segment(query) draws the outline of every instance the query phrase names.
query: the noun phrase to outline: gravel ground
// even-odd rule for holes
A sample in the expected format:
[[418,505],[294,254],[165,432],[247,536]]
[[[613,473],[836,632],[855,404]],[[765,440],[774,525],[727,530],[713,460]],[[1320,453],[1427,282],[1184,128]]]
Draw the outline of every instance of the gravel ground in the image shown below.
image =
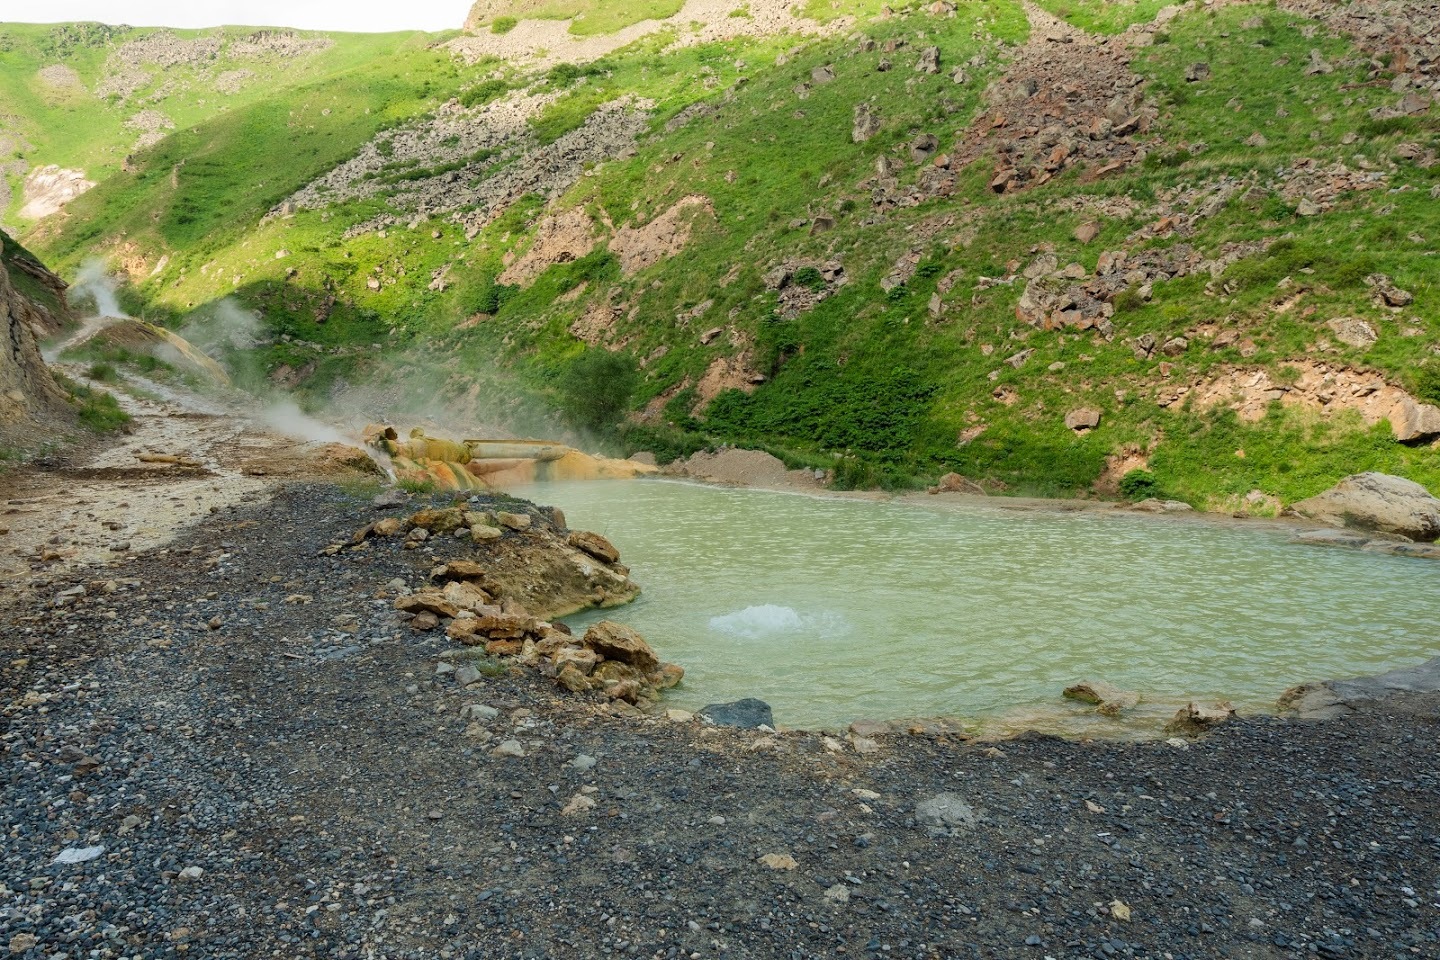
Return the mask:
[[[1165,743],[1078,743],[1038,736],[985,745],[947,736],[882,735],[871,754],[817,733],[769,734],[629,715],[528,674],[501,674],[464,690],[435,667],[444,637],[411,632],[377,593],[396,576],[418,586],[433,558],[390,541],[327,558],[318,550],[374,517],[372,508],[329,487],[291,485],[266,502],[226,506],[168,548],[40,585],[39,601],[0,612],[0,805],[8,812],[0,869],[0,948],[19,958],[220,957],[448,958],[691,957],[1440,957],[1440,701],[1394,698],[1339,722],[1237,721],[1183,750]],[[77,582],[88,595],[52,604]]]

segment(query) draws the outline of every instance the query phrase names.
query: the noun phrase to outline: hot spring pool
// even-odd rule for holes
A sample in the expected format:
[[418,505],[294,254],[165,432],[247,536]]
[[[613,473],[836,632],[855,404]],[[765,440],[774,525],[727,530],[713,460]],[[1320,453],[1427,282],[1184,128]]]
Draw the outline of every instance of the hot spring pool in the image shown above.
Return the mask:
[[1372,673],[1418,663],[1440,652],[1440,563],[1294,545],[1277,529],[1106,513],[1020,512],[982,505],[890,503],[711,487],[668,481],[544,484],[517,493],[564,509],[571,527],[598,531],[615,542],[645,594],[631,607],[569,619],[577,629],[609,616],[642,631],[663,658],[685,666],[686,682],[667,696],[667,704],[687,708],[752,696],[771,702],[778,723],[799,727],[839,727],[853,720],[949,716],[1081,730],[1115,725],[1059,698],[1065,685],[1096,678],[1141,692],[1148,701],[1136,717],[1153,722],[1188,699],[1227,698],[1243,709],[1268,710],[1282,690],[1299,681]]

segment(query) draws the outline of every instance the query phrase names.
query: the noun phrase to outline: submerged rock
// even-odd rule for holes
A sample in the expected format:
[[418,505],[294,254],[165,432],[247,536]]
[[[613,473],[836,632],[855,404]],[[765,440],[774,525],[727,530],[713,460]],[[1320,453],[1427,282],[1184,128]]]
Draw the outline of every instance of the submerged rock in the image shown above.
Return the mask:
[[1387,533],[1426,543],[1440,539],[1440,501],[1419,483],[1384,474],[1372,472],[1348,477],[1326,492],[1293,505],[1294,511],[1303,517],[1336,526]]
[[1122,689],[1103,681],[1087,681],[1067,687],[1062,693],[1065,698],[1096,705],[1098,714],[1109,716],[1117,716],[1123,711],[1139,704],[1141,698],[1138,693]]
[[745,728],[757,728],[761,726],[774,726],[772,709],[769,704],[759,699],[745,698],[734,702],[708,705],[698,712],[698,715],[718,725]]

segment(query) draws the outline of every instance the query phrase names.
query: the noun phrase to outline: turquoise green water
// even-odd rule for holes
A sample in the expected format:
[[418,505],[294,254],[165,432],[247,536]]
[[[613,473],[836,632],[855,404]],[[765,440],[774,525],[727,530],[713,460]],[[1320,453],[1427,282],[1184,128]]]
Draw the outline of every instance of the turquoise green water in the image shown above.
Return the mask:
[[1440,563],[1291,545],[1280,531],[1127,515],[1021,512],[984,507],[881,503],[648,481],[551,484],[519,493],[564,509],[571,527],[599,531],[615,542],[645,595],[629,608],[571,619],[579,627],[607,615],[644,633],[663,658],[684,665],[688,677],[666,702],[687,708],[754,695],[771,703],[778,723],[800,727],[837,727],[856,719],[948,716],[991,718],[1051,716],[1091,725],[1087,710],[1059,700],[1062,688],[1081,679],[1102,679],[1144,693],[1154,719],[1190,698],[1227,698],[1250,710],[1268,709],[1282,690],[1299,681],[1372,673],[1418,662],[1440,653]]

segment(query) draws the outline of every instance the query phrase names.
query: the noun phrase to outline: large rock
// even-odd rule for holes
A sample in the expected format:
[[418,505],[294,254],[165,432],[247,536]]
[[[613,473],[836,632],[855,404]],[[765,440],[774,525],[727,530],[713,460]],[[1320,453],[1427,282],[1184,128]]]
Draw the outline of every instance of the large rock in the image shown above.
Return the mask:
[[1403,668],[1373,676],[1304,684],[1290,689],[1280,698],[1279,705],[1282,711],[1295,714],[1304,719],[1326,719],[1349,714],[1360,704],[1383,700],[1397,694],[1418,693],[1440,693],[1440,656],[1416,666]]
[[856,143],[862,143],[867,141],[877,134],[881,128],[881,119],[872,109],[868,103],[863,102],[855,106],[852,130],[852,140]]
[[1395,404],[1388,416],[1396,440],[1405,443],[1424,442],[1440,436],[1440,409],[1432,405],[1419,403],[1407,396]]
[[747,698],[729,703],[709,705],[699,711],[698,715],[718,725],[745,728],[757,728],[763,725],[773,728],[774,724],[772,711],[770,705],[758,699]]
[[574,531],[569,534],[567,541],[570,545],[603,562],[612,564],[618,562],[620,558],[618,550],[608,539],[596,533],[583,531]]
[[627,626],[608,620],[594,624],[586,633],[583,639],[584,646],[596,652],[610,661],[615,661],[635,667],[642,671],[652,671],[660,667],[660,661],[653,650],[640,634]]
[[1419,484],[1402,478],[1372,472],[1350,476],[1326,492],[1295,504],[1293,510],[1304,517],[1335,526],[1383,532],[1426,543],[1440,539],[1440,500]]

